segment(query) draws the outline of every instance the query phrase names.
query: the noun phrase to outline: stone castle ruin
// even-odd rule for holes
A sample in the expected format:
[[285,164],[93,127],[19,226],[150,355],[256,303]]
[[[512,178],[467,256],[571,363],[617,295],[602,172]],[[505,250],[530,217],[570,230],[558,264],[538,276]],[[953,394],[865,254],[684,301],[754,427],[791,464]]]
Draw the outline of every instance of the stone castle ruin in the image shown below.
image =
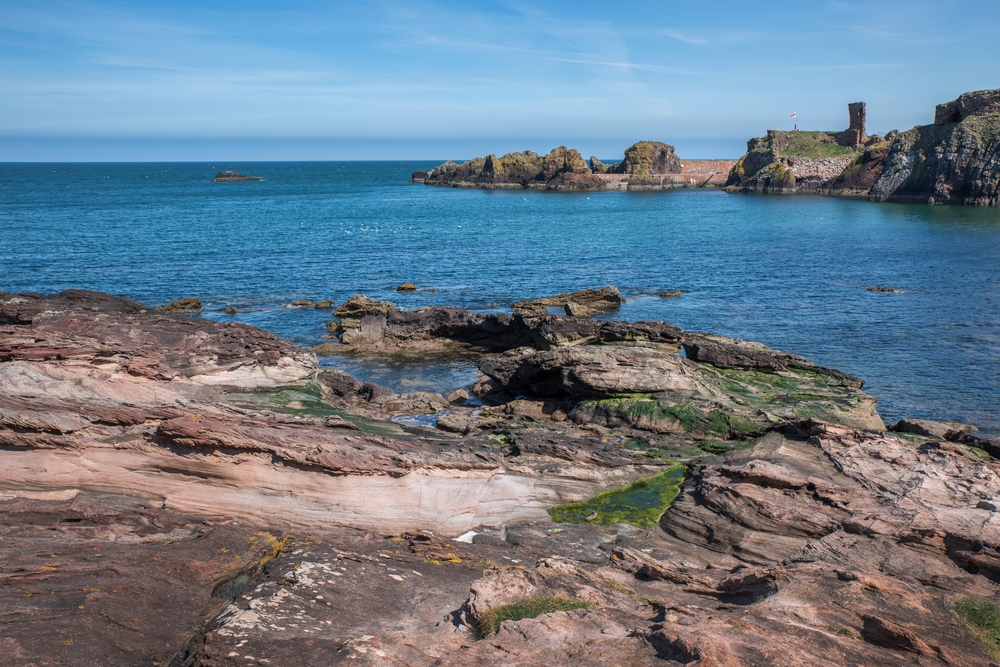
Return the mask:
[[866,131],[866,102],[855,102],[848,105],[850,123],[848,129],[841,133],[838,143],[848,147],[854,147],[863,146],[867,140]]

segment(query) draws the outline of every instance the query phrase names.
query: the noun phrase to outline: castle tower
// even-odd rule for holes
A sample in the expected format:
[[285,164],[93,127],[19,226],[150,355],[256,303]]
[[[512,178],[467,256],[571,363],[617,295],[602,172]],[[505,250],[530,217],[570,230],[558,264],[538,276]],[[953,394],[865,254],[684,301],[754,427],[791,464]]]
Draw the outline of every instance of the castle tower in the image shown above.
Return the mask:
[[852,142],[858,146],[863,145],[867,139],[866,132],[866,102],[856,102],[848,105],[850,121],[848,132]]

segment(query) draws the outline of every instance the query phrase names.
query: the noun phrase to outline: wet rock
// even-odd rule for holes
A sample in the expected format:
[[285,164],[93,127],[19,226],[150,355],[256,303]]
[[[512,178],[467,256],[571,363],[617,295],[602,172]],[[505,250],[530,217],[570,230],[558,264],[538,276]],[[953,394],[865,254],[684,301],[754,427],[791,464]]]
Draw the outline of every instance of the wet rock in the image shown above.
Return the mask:
[[200,311],[202,308],[202,304],[199,298],[188,297],[175,300],[165,305],[157,307],[156,310],[160,312],[173,313],[184,313]]
[[961,433],[975,433],[979,431],[975,426],[953,422],[946,422],[921,419],[902,419],[894,425],[890,427],[891,431],[907,433],[911,433],[927,437],[935,437],[944,438],[947,433],[952,430]]
[[259,176],[249,176],[233,171],[224,171],[219,173],[212,179],[212,182],[234,182],[257,181],[261,181],[264,179]]
[[469,393],[464,389],[458,389],[448,394],[447,399],[448,403],[453,404],[461,404],[466,402],[469,398]]
[[360,328],[362,320],[366,317],[384,317],[397,308],[394,303],[379,301],[357,293],[338,307],[333,314],[340,319],[340,323],[335,328],[339,330]]
[[315,302],[315,308],[320,309],[328,309],[333,307],[333,303],[332,300],[324,299],[323,300],[319,300]]
[[587,318],[592,317],[600,313],[602,311],[590,307],[581,305],[571,301],[565,304],[564,308],[566,315],[579,318]]
[[231,307],[226,307],[223,311],[224,313],[229,314],[234,314],[238,313],[238,308],[234,306],[229,306]]
[[892,293],[901,292],[901,290],[894,288],[882,286],[868,286],[864,288],[870,292]]
[[315,307],[314,302],[307,300],[297,300],[291,303],[289,307],[298,308],[311,308]]
[[417,286],[411,282],[407,282],[398,286],[396,289],[397,292],[414,292],[417,290]]
[[550,297],[522,301],[512,304],[512,308],[516,311],[544,311],[549,307],[566,308],[571,302],[574,308],[598,311],[616,308],[626,301],[615,286],[606,286],[599,289],[586,289],[571,293],[561,294]]
[[667,298],[680,296],[684,293],[679,290],[673,290],[671,291],[666,291],[660,292],[659,296],[662,298]]
[[429,178],[430,172],[426,170],[419,170],[412,172],[410,182],[424,182]]

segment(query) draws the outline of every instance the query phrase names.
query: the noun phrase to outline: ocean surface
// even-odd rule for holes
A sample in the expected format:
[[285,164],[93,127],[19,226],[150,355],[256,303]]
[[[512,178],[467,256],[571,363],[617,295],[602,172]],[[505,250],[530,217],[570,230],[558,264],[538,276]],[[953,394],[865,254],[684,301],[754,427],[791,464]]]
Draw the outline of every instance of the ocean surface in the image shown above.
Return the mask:
[[[344,301],[355,292],[393,301],[403,308],[442,304],[482,311],[504,311],[512,301],[609,284],[618,286],[629,300],[614,317],[665,320],[683,328],[755,340],[864,378],[887,423],[904,416],[964,421],[1000,434],[1000,210],[891,204],[821,197],[736,195],[700,190],[645,193],[559,193],[444,189],[406,182],[412,170],[434,167],[439,161],[389,162],[89,164],[0,164],[0,290],[49,292],[78,287],[125,295],[155,306],[188,295],[202,298],[205,318],[250,322],[306,347],[324,342],[330,311],[286,308],[295,299]],[[469,362],[451,359],[420,366],[333,356],[321,362],[399,389],[449,390],[473,381],[478,374]],[[224,168],[264,177],[262,182],[212,183],[209,179]],[[397,295],[395,286],[414,281],[422,291]],[[660,299],[660,290],[683,290],[680,298]],[[891,287],[897,292],[870,292],[869,286]],[[235,316],[221,312],[228,305],[240,309]]]

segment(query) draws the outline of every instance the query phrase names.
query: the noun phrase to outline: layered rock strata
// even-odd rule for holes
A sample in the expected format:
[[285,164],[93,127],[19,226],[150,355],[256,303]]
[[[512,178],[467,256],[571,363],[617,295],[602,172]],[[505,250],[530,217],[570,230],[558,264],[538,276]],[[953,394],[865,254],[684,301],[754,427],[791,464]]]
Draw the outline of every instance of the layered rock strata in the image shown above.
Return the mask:
[[[397,318],[394,349],[423,349],[441,331],[478,340],[483,393],[496,399],[492,407],[448,405],[436,394],[401,394],[318,367],[313,356],[251,326],[159,313],[134,301],[70,290],[57,295],[0,294],[0,588],[0,664],[161,664],[194,667],[253,664],[517,665],[989,665],[1000,656],[1000,644],[977,620],[1000,600],[999,464],[983,450],[1000,448],[964,425],[909,421],[887,434],[859,380],[758,344],[684,331],[663,323],[621,323],[547,315],[479,316],[452,309],[388,310],[376,317]],[[545,510],[665,470],[679,460],[688,467],[680,496],[653,527],[552,523]],[[437,412],[438,429],[402,427],[388,418],[411,411]]]

